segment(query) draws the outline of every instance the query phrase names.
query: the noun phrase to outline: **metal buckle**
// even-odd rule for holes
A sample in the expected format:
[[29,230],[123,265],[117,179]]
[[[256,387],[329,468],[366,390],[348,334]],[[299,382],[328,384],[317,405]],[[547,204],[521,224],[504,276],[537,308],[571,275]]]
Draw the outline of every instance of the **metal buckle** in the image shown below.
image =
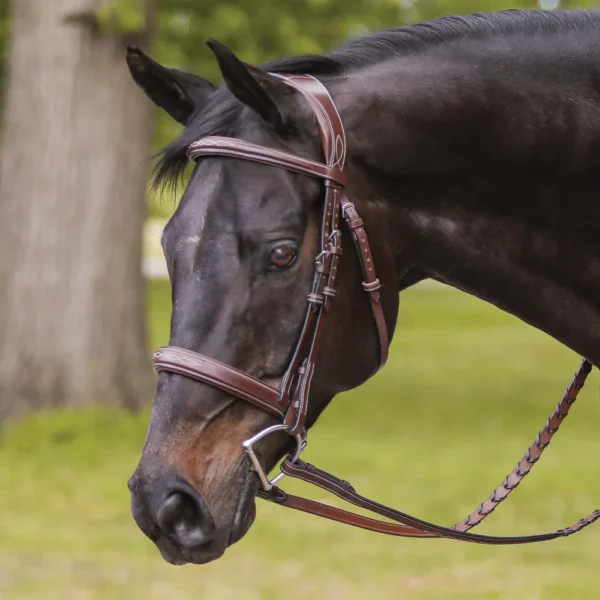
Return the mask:
[[315,263],[319,263],[319,262],[323,261],[324,257],[329,255],[332,253],[327,249],[325,249],[318,254],[315,259]]
[[[254,444],[276,431],[289,431],[289,426],[284,424],[280,424],[267,427],[242,443],[260,480],[262,488],[266,491],[270,491],[285,475],[282,471],[270,480],[264,471],[253,449]],[[289,455],[285,459],[292,463],[296,462],[302,452],[307,444],[307,440],[297,433],[295,436],[297,446],[294,453]]]
[[[332,253],[330,249],[326,248],[319,253],[315,258],[315,263],[324,262],[324,257],[332,255]],[[341,231],[336,229],[332,231],[332,232],[328,237],[328,241],[330,245],[336,245],[335,242],[338,237],[341,238]]]
[[355,208],[354,203],[350,202],[347,203],[341,207],[342,213],[345,218],[349,218],[347,214],[347,210],[353,209]]

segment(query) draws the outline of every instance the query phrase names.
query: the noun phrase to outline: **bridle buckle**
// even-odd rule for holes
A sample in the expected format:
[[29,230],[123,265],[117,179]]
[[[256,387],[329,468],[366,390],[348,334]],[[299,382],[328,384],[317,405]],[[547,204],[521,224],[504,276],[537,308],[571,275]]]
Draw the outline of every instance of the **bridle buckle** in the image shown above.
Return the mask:
[[[282,471],[271,479],[269,479],[256,455],[253,446],[262,439],[277,431],[284,431],[289,434],[290,426],[283,424],[277,424],[264,429],[242,443],[252,463],[253,468],[259,477],[260,483],[264,491],[270,491],[286,474]],[[305,448],[307,444],[306,438],[299,434],[293,436],[296,440],[296,448],[294,452],[287,455],[284,459],[291,464],[295,463]]]

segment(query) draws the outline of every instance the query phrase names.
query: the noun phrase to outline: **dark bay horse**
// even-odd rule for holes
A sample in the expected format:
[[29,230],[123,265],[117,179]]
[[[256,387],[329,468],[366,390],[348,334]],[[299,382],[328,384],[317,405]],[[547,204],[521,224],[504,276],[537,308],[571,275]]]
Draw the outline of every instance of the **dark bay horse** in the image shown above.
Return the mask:
[[[132,47],[127,58],[134,79],[154,102],[186,127],[181,137],[164,150],[158,169],[158,183],[176,180],[186,167],[188,146],[200,138],[217,135],[237,138],[317,161],[323,161],[319,135],[310,103],[275,74],[311,74],[324,84],[337,106],[347,137],[346,192],[364,220],[381,285],[381,303],[389,336],[394,332],[401,290],[423,279],[432,277],[487,301],[543,331],[600,366],[600,12],[509,11],[504,13],[442,18],[429,23],[387,30],[352,42],[328,55],[286,58],[256,68],[244,64],[222,45],[210,42],[225,81],[221,88],[196,76],[163,67]],[[317,179],[272,166],[217,156],[199,159],[175,214],[167,225],[162,239],[174,295],[170,345],[200,352],[278,388],[301,330],[316,257],[324,186]],[[133,514],[139,526],[157,545],[165,559],[175,564],[213,561],[246,533],[254,518],[258,482],[241,442],[279,421],[274,416],[219,389],[170,372],[160,375],[147,439],[140,463],[130,482]],[[336,394],[360,385],[377,370],[377,339],[348,230],[340,226],[346,256],[341,260],[335,309],[329,314],[309,398],[306,426],[310,427]],[[282,434],[265,439],[258,454],[264,469],[271,469],[289,449],[289,437]]]

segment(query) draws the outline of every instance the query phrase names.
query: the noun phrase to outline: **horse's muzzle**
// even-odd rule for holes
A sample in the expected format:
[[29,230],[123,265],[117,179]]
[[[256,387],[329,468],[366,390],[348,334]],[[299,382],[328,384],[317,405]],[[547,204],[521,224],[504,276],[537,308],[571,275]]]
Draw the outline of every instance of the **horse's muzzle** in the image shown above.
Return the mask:
[[[230,531],[217,528],[209,506],[199,493],[182,478],[174,474],[167,474],[152,480],[152,485],[141,486],[136,474],[129,480],[132,513],[136,522],[140,528],[157,546],[165,560],[169,563],[179,565],[188,563],[203,564],[219,558],[229,545]],[[151,494],[144,493],[144,486],[148,490],[151,486]]]

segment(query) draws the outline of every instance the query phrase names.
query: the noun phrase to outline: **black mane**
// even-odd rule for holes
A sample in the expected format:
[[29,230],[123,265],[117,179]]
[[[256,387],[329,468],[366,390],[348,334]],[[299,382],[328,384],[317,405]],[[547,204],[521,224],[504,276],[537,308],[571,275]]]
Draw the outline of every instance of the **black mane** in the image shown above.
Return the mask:
[[[391,28],[353,40],[328,54],[285,57],[258,66],[265,71],[284,73],[305,73],[323,77],[339,75],[412,53],[417,53],[451,41],[515,35],[529,36],[550,33],[600,29],[600,11],[576,11],[509,10],[495,13],[480,13],[464,16],[446,16],[418,24]],[[187,165],[186,150],[189,144],[200,138],[211,135],[231,135],[241,111],[241,106],[224,87],[213,94],[213,101],[196,116],[180,137],[161,151],[155,174],[154,185],[175,185],[180,179]]]
[[577,11],[509,10],[495,13],[480,13],[463,16],[445,16],[430,21],[412,25],[389,28],[376,33],[352,40],[345,45],[323,56],[291,57],[275,60],[260,67],[276,72],[305,73],[316,75],[335,75],[388,60],[395,56],[424,50],[438,44],[458,39],[474,39],[486,36],[521,34],[526,35],[589,28],[600,28],[600,12],[588,11]]

